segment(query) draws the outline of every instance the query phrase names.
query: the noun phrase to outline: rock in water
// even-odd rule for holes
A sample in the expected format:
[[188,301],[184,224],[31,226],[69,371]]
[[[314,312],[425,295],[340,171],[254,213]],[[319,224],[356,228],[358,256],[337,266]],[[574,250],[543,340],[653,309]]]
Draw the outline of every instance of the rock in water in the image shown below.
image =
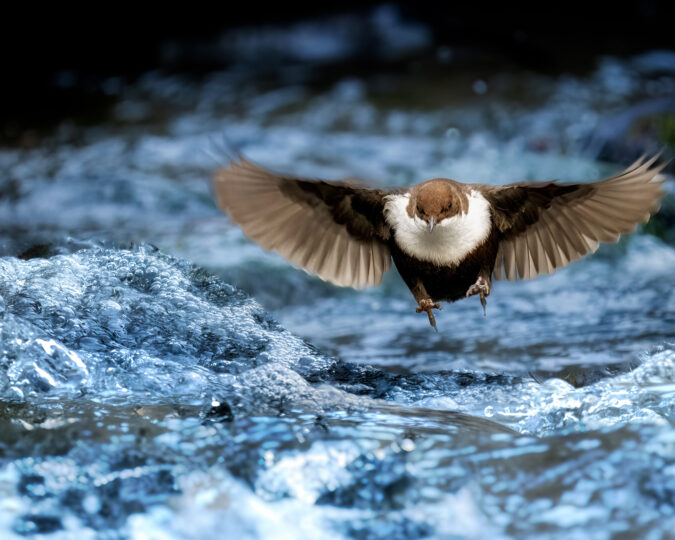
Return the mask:
[[[121,398],[130,403],[147,402],[199,403],[212,394],[222,394],[224,388],[245,383],[241,373],[250,372],[252,377],[272,377],[276,383],[265,385],[266,396],[257,391],[256,404],[261,407],[265,400],[278,401],[283,397],[274,393],[285,388],[294,396],[302,395],[293,384],[308,385],[303,379],[331,362],[282,328],[263,311],[258,304],[231,286],[184,261],[165,255],[148,246],[128,250],[93,248],[47,258],[36,258],[26,261],[9,257],[0,259],[0,323],[2,342],[0,396],[6,401],[24,401],[30,396],[72,398],[85,393],[118,402]],[[265,373],[254,375],[256,368]]]

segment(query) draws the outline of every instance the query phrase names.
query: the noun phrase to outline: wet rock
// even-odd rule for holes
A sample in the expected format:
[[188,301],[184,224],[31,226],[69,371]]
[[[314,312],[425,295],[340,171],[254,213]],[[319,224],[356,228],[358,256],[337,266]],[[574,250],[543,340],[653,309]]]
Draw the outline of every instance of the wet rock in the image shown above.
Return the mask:
[[32,246],[18,255],[18,259],[27,260],[35,258],[44,258],[52,255],[51,244],[38,244]]

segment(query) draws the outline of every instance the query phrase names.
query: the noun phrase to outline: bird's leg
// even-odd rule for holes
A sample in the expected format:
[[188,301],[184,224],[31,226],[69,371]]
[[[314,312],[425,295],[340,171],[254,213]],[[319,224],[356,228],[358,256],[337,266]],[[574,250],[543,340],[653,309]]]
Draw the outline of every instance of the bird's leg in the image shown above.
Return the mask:
[[416,313],[426,312],[427,313],[430,325],[438,332],[435,317],[432,311],[434,309],[441,309],[440,305],[432,300],[421,282],[418,282],[416,286],[411,289],[412,293],[420,306],[416,309]]
[[419,306],[416,310],[417,313],[425,312],[427,313],[430,325],[437,331],[436,321],[432,309],[441,309],[441,306],[429,298],[418,300]]
[[487,278],[482,274],[480,274],[477,279],[475,283],[468,289],[466,293],[466,297],[469,297],[478,294],[480,295],[481,304],[483,308],[484,316],[486,315],[486,298],[490,293],[490,280],[488,276]]

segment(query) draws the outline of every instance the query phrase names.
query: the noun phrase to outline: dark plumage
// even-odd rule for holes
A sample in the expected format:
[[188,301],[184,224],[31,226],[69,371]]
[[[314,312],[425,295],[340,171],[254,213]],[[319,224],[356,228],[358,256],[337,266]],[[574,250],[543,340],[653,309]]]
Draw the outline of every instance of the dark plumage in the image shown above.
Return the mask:
[[653,159],[640,160],[618,175],[600,182],[581,184],[549,182],[519,183],[496,187],[480,184],[466,184],[440,178],[406,188],[393,190],[367,189],[349,181],[333,182],[279,176],[242,159],[216,171],[215,184],[218,203],[250,238],[266,249],[275,250],[299,267],[337,285],[358,288],[378,284],[393,261],[418,303],[418,310],[427,312],[431,324],[436,327],[432,309],[438,307],[437,300],[454,301],[467,296],[479,295],[484,307],[493,279],[527,279],[550,273],[596,250],[600,242],[615,242],[621,234],[630,232],[657,210],[662,191],[661,166]]

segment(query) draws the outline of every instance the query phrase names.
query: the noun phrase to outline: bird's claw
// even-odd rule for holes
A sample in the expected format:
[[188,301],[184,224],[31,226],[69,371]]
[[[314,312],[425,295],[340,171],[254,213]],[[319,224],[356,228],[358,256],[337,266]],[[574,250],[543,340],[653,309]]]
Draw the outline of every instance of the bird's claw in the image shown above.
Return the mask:
[[426,312],[428,316],[430,325],[434,328],[438,332],[436,324],[435,317],[432,311],[434,309],[442,309],[439,304],[430,299],[424,299],[419,301],[419,306],[416,310],[416,313]]
[[481,304],[483,308],[484,316],[486,315],[486,298],[490,293],[490,286],[487,280],[480,275],[476,282],[468,289],[466,293],[466,297],[469,297],[478,294],[480,297]]

